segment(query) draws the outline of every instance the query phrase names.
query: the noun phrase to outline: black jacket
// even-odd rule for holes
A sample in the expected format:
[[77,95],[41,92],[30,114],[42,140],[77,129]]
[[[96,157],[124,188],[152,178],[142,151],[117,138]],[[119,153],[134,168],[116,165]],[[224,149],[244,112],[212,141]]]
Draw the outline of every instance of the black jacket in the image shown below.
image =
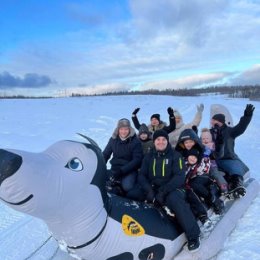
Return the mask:
[[[176,126],[175,117],[173,117],[169,116],[169,126],[167,126],[164,122],[160,121],[160,124],[155,128],[150,125],[147,126],[150,132],[152,133],[156,131],[157,130],[162,129],[168,133],[168,134],[175,130],[176,128]],[[132,121],[136,129],[139,130],[141,126],[140,122],[139,121],[137,116],[135,115],[136,116],[132,116]]]
[[113,153],[113,157],[110,161],[111,165],[111,169],[112,171],[116,171],[120,169],[123,174],[127,174],[131,172],[136,171],[140,168],[143,156],[142,146],[140,141],[135,134],[134,135],[129,137],[125,140],[121,140],[118,136],[115,138],[111,137],[108,143],[103,152],[103,155],[106,162],[110,159],[110,158]]
[[[215,159],[221,160],[219,159],[239,159],[238,155],[236,154],[234,150],[235,144],[235,139],[239,136],[243,134],[248,126],[252,118],[252,116],[242,116],[240,119],[239,123],[235,126],[234,127],[230,127],[225,124],[220,128],[220,134],[222,135],[221,139],[223,143],[220,144],[216,143],[216,147],[220,145],[221,146],[223,146],[223,153],[219,153],[221,154]],[[217,142],[216,141],[216,136],[214,136],[214,132],[212,127],[212,129],[210,129],[213,137],[213,141]]]
[[184,187],[185,179],[185,165],[181,156],[178,152],[174,151],[169,144],[164,152],[159,152],[154,149],[144,157],[142,165],[140,171],[138,181],[144,191],[148,194],[151,190],[155,190],[161,192],[165,195],[174,190]]

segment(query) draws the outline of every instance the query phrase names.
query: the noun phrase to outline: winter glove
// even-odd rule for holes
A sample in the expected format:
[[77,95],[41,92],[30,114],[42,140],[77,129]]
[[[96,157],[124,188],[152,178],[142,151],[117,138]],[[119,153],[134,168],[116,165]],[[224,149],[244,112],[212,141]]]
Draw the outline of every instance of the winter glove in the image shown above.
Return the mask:
[[204,109],[204,105],[202,104],[198,105],[197,106],[197,111],[201,113],[202,113]]
[[135,115],[139,112],[140,108],[136,108],[132,113],[133,116],[137,116]]
[[155,198],[155,203],[154,201],[155,205],[157,205],[161,207],[165,205],[164,200],[165,202],[165,197],[164,193],[159,191],[156,195]]
[[246,116],[251,117],[253,114],[253,112],[255,108],[252,104],[247,104],[246,108],[244,112],[244,116]]
[[168,106],[167,111],[170,117],[174,117],[174,113],[173,108],[169,107]]
[[198,136],[198,129],[196,125],[193,125],[192,128],[192,129]]
[[150,203],[154,202],[155,194],[153,190],[152,189],[147,193],[146,197],[146,201],[149,203]]

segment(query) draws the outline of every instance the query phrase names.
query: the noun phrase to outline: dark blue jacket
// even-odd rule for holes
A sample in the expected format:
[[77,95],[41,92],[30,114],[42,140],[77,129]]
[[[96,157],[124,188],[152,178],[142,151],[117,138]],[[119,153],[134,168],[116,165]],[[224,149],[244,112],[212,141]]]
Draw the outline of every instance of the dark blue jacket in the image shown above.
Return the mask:
[[178,152],[174,151],[169,144],[164,152],[159,152],[154,149],[144,157],[142,165],[140,171],[138,180],[143,190],[148,193],[152,190],[158,190],[166,195],[170,192],[177,189],[184,187],[185,177],[185,165],[181,156]]
[[143,156],[142,146],[140,141],[135,134],[129,137],[125,140],[121,140],[120,137],[116,136],[117,137],[111,137],[108,143],[103,152],[103,155],[106,162],[110,159],[110,158],[112,154],[112,159],[110,160],[111,168],[112,171],[116,171],[120,169],[123,174],[127,174],[136,171],[140,168]]

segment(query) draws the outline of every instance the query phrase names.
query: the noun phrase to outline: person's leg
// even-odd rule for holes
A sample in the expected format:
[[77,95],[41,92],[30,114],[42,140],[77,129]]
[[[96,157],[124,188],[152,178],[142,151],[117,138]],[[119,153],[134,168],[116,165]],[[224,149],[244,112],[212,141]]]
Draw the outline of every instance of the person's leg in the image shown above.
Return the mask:
[[209,198],[210,195],[208,187],[210,183],[210,180],[208,176],[198,176],[192,179],[191,179],[189,184],[193,190],[198,196],[203,198],[205,199]]
[[169,193],[166,198],[166,205],[175,215],[178,222],[182,228],[186,235],[188,242],[188,248],[192,251],[198,249],[200,245],[199,238],[200,233],[200,229],[188,203],[187,203],[185,199],[186,195],[184,191],[182,191],[176,190]]
[[237,159],[232,159],[228,160],[218,160],[217,163],[218,167],[225,172],[230,176],[235,175],[239,175],[243,177],[248,170],[249,170],[248,168],[241,160]]
[[126,197],[133,200],[140,201],[145,201],[146,197],[144,192],[139,185],[136,185],[136,186],[132,188],[132,189],[127,192]]
[[248,168],[241,160],[237,159],[235,160],[219,160],[217,163],[221,169],[228,173],[229,177],[229,195],[233,196],[235,198],[243,197],[246,193],[246,190],[244,186],[244,182],[243,177],[248,170]]
[[186,199],[189,204],[192,211],[192,212],[196,218],[200,220],[203,225],[205,225],[203,224],[209,225],[211,221],[210,220],[208,217],[207,211],[206,208],[200,200],[198,196],[190,189],[187,189],[186,192]]
[[134,171],[133,173],[131,173],[127,175],[122,178],[121,183],[122,188],[125,192],[129,192],[130,190],[134,188],[136,181],[137,175]]
[[217,167],[218,166],[214,166],[212,167],[211,165],[209,173],[210,177],[214,179],[217,183],[219,188],[220,188],[221,194],[225,195],[228,191],[228,184],[225,178],[224,177],[224,172],[219,171]]

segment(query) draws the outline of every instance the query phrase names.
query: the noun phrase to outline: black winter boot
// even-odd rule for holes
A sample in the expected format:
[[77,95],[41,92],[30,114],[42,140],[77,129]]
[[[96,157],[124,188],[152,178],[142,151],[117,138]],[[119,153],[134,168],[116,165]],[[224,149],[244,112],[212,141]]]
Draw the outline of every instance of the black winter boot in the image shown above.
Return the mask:
[[231,198],[233,196],[235,198],[240,198],[244,196],[245,196],[246,192],[246,187],[245,189],[244,184],[243,177],[239,175],[232,175],[230,178],[229,186],[229,190],[228,194]]

